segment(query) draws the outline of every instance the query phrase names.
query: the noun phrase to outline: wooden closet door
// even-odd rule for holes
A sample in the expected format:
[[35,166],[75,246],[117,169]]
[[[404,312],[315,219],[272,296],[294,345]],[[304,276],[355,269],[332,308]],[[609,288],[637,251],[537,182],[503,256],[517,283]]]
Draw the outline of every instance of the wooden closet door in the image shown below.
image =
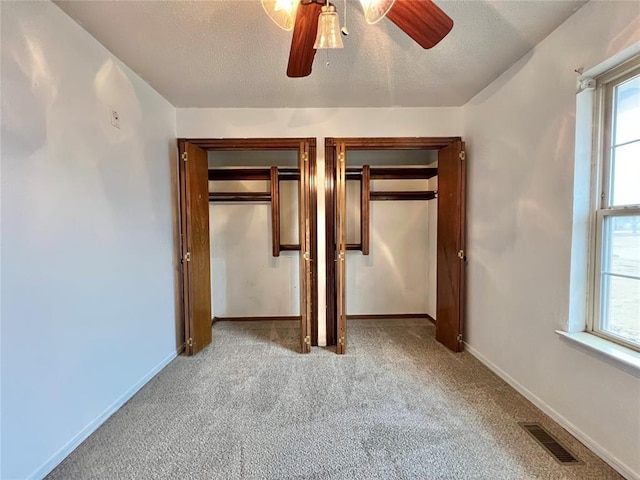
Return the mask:
[[346,148],[344,144],[337,144],[336,177],[335,189],[336,195],[336,294],[337,332],[336,352],[340,354],[346,353],[347,328],[346,319]]
[[187,142],[180,142],[180,191],[182,250],[182,276],[185,328],[185,354],[190,355],[195,354],[211,343],[212,335],[210,260],[208,172],[207,152]]
[[437,296],[436,319],[436,339],[453,351],[463,351],[463,333],[465,288],[465,214],[466,162],[463,142],[458,141],[438,151],[438,190],[437,247]]
[[298,198],[299,229],[300,253],[300,301],[301,323],[301,353],[309,353],[311,349],[311,298],[312,294],[311,289],[311,224],[310,193],[310,171],[309,148],[308,142],[302,142],[300,146],[299,157],[299,164],[300,176]]

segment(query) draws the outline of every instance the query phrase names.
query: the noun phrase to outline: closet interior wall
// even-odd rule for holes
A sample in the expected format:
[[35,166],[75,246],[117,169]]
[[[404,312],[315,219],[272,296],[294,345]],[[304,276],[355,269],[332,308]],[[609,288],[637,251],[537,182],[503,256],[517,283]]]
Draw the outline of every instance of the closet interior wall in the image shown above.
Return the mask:
[[[424,167],[437,168],[437,152],[429,150],[357,150],[347,152],[346,211],[346,232],[348,249],[346,259],[346,304],[347,318],[361,318],[369,316],[417,315],[435,318],[436,294],[436,258],[437,199],[425,200],[430,197],[422,192],[437,191],[437,177],[414,179],[380,179],[381,168],[398,169],[414,169]],[[362,196],[362,170],[368,166],[371,178],[369,182],[368,225],[363,225],[361,215],[366,203]],[[405,192],[415,193],[417,199],[398,200]],[[368,227],[368,248],[362,245],[364,233]]]
[[[298,182],[294,175],[282,176],[282,172],[294,172],[298,167],[298,151],[208,151],[210,201],[209,206],[211,258],[211,291],[213,319],[227,319],[261,317],[294,318],[300,315],[300,287],[299,250],[278,250],[278,255],[274,257],[274,242],[294,248],[298,245]],[[271,178],[261,178],[264,172],[270,171],[274,167],[278,167],[282,177],[275,188],[278,193],[280,238],[274,240],[272,224],[274,220],[271,199],[274,188]],[[224,172],[239,169],[252,174],[241,180],[228,180]]]

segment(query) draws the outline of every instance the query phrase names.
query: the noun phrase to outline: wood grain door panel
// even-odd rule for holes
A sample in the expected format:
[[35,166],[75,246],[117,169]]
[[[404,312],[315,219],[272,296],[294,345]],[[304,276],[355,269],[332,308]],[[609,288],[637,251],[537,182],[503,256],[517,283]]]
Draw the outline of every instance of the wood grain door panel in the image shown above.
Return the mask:
[[336,221],[336,293],[337,339],[336,352],[340,354],[346,353],[347,334],[346,313],[346,203],[346,148],[344,144],[337,144],[335,196],[336,194],[336,207],[335,211]]
[[463,347],[462,341],[464,309],[464,286],[465,264],[464,258],[465,222],[465,176],[466,166],[463,142],[458,141],[438,151],[438,207],[437,230],[437,296],[436,319],[436,339],[453,351],[461,351]]
[[194,355],[212,342],[211,316],[211,299],[209,221],[208,168],[207,152],[188,142],[180,142],[180,172],[182,223],[182,275],[185,322],[185,354]]
[[309,145],[307,142],[302,142],[300,146],[299,159],[300,179],[299,183],[298,204],[299,224],[300,260],[300,294],[301,330],[301,353],[309,353],[311,349],[311,309],[312,303],[311,299],[312,295],[311,288],[311,220],[309,190],[310,174]]

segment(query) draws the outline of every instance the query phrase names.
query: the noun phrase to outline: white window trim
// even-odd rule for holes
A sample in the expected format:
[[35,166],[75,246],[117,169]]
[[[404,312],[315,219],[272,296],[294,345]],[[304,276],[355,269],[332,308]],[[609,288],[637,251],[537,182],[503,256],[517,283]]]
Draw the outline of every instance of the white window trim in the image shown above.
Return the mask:
[[625,339],[600,329],[601,299],[601,269],[603,256],[602,231],[606,217],[633,215],[640,214],[640,205],[609,206],[611,193],[609,176],[610,172],[611,128],[610,122],[612,103],[606,103],[607,97],[611,95],[614,82],[628,75],[640,67],[640,55],[637,55],[599,75],[596,79],[596,89],[594,101],[591,191],[591,215],[589,259],[588,275],[589,279],[586,333],[599,337],[632,352],[640,353],[640,345],[632,343]]
[[588,354],[613,366],[619,368],[636,377],[640,378],[640,352],[631,349],[623,346],[604,338],[586,331],[578,332],[568,332],[556,329],[556,333],[564,340]]
[[563,326],[555,332],[567,345],[621,370],[640,378],[640,352],[628,348],[593,334],[587,330],[589,317],[593,300],[593,288],[590,282],[593,277],[594,257],[592,253],[593,243],[596,234],[594,217],[597,204],[592,192],[597,191],[596,187],[601,185],[595,152],[601,152],[601,144],[594,128],[600,120],[595,114],[601,110],[594,108],[598,99],[588,81],[613,70],[632,58],[640,55],[640,42],[636,42],[599,64],[583,72],[577,79],[576,128],[576,143],[574,171],[574,197],[573,201],[574,217],[572,233],[569,315]]

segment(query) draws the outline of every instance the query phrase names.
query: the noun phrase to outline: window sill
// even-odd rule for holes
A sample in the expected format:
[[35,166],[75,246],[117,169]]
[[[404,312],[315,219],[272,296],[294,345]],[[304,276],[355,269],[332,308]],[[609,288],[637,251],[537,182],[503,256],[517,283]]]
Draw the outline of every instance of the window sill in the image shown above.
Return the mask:
[[603,360],[612,365],[625,371],[630,374],[640,378],[640,353],[584,331],[580,332],[568,332],[557,330],[556,333],[564,340],[598,359]]

